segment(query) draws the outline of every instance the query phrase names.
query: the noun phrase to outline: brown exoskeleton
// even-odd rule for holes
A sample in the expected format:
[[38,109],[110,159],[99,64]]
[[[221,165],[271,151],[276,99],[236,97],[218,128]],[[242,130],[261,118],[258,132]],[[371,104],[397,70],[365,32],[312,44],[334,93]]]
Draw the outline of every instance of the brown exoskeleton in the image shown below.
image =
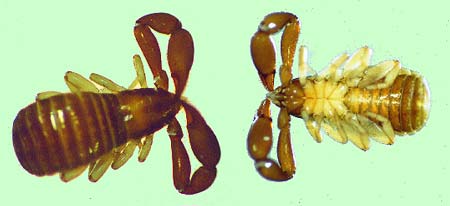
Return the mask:
[[[321,129],[329,136],[338,142],[345,143],[350,140],[353,144],[363,150],[369,149],[369,137],[383,144],[393,144],[395,135],[412,134],[422,128],[428,118],[430,102],[429,90],[425,79],[417,73],[403,68],[398,60],[389,60],[373,65],[369,65],[372,50],[367,47],[363,47],[350,56],[343,54],[334,59],[320,74],[307,75],[311,70],[307,63],[307,50],[302,45],[299,50],[299,78],[293,79],[291,71],[298,38],[300,31],[300,24],[296,16],[290,13],[279,12],[267,15],[259,26],[258,30],[251,39],[251,53],[255,67],[264,86],[268,91],[266,99],[262,101],[249,131],[247,143],[249,155],[254,160],[257,171],[265,178],[276,181],[284,181],[293,177],[296,169],[290,135],[290,115],[303,119],[310,134],[318,142],[322,141]],[[277,125],[280,130],[277,148],[278,162],[268,157],[272,144],[272,121],[270,111],[270,102],[280,107]],[[281,42],[281,51],[282,63],[279,70],[281,85],[274,89],[275,63],[275,50],[270,36],[284,29]]]
[[[182,28],[180,21],[175,17],[166,13],[155,13],[144,16],[137,20],[134,32],[137,41],[147,61],[152,72],[156,88],[148,88],[141,59],[137,54],[133,58],[137,77],[129,87],[125,88],[98,74],[92,74],[90,78],[92,82],[73,72],[66,72],[65,80],[72,93],[45,92],[38,95],[35,102],[20,111],[13,123],[13,143],[16,154],[22,166],[30,173],[39,176],[59,173],[62,180],[67,182],[77,177],[89,166],[89,180],[96,183],[110,166],[118,170],[131,156],[137,146],[139,150],[138,160],[143,162],[149,153],[153,139],[153,133],[166,126],[171,142],[174,186],[179,192],[185,194],[195,194],[208,188],[213,182],[216,176],[216,166],[220,158],[219,144],[214,133],[197,110],[181,96],[186,84],[193,61],[194,47],[190,33]],[[183,136],[181,128],[175,116],[182,107],[185,111],[190,143],[193,152],[202,165],[191,177],[191,168],[188,154],[181,140]],[[152,29],[156,31],[170,36],[167,54],[168,63],[175,86],[175,94],[168,91],[168,76],[162,68],[160,50]],[[101,89],[91,82],[100,85]]]

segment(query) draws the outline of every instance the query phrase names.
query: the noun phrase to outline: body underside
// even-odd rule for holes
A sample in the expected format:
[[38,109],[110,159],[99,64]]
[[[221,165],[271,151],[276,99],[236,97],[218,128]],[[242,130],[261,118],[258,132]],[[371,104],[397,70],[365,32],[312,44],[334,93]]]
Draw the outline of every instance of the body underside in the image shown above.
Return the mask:
[[422,128],[427,118],[427,113],[429,105],[428,90],[425,80],[415,73],[398,75],[392,83],[382,88],[363,88],[348,85],[345,80],[335,81],[315,76],[308,76],[302,85],[299,78],[293,79],[288,85],[279,87],[266,95],[277,106],[285,108],[289,114],[303,119],[307,122],[307,126],[313,137],[319,142],[322,138],[317,128],[322,128],[331,137],[339,142],[344,143],[350,140],[361,149],[365,150],[369,148],[369,137],[385,144],[392,144],[394,140],[394,134],[411,134]]
[[428,93],[425,80],[416,74],[410,75],[399,75],[392,84],[385,88],[379,89],[371,89],[347,86],[344,82],[336,82],[324,79],[320,80],[311,76],[306,81],[304,86],[301,85],[298,78],[292,80],[290,84],[286,87],[280,87],[267,95],[276,105],[286,107],[290,114],[300,118],[304,115],[313,116],[321,116],[328,118],[335,116],[343,116],[348,113],[352,113],[364,115],[371,113],[379,114],[385,118],[390,119],[396,132],[400,134],[411,133],[419,129],[423,126],[425,117],[420,115],[425,115],[425,111],[428,106],[427,100],[421,101],[416,101],[422,98],[428,99],[428,97],[422,97]]
[[[284,181],[292,178],[296,170],[290,131],[290,120],[291,116],[302,118],[311,136],[318,142],[322,141],[322,131],[337,142],[344,143],[350,141],[359,148],[363,150],[369,149],[369,138],[384,144],[393,144],[395,134],[412,134],[423,127],[428,117],[430,103],[429,92],[425,79],[417,73],[402,67],[398,60],[386,60],[374,65],[370,64],[372,50],[366,46],[359,49],[351,55],[344,53],[334,58],[328,66],[317,74],[308,64],[308,53],[305,46],[300,46],[298,53],[298,79],[293,79],[293,65],[296,46],[300,32],[300,22],[294,14],[285,12],[276,12],[268,15],[262,20],[251,40],[251,53],[253,62],[262,83],[268,92],[266,99],[261,102],[249,131],[247,142],[247,146],[250,157],[255,161],[255,166],[260,175],[270,180],[279,181]],[[278,162],[268,156],[272,146],[272,119],[270,109],[270,102],[280,107],[276,125],[279,130],[277,149]],[[274,79],[277,71],[275,46],[271,36],[282,30],[281,43],[281,64],[278,71],[281,85],[274,89]]]

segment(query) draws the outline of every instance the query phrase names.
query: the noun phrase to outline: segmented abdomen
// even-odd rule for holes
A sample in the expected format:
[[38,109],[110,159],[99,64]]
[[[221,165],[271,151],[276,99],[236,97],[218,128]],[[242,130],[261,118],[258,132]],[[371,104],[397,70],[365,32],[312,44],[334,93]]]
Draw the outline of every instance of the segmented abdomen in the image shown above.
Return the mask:
[[345,103],[352,112],[362,114],[369,112],[379,114],[387,118],[391,123],[394,130],[398,133],[406,133],[410,134],[421,129],[428,118],[430,100],[429,97],[429,90],[425,79],[421,76],[415,73],[407,75],[398,75],[393,83],[389,88],[377,89],[351,88],[347,94],[345,99]]
[[102,155],[110,151],[115,147],[126,142],[126,134],[124,122],[120,112],[117,97],[111,94],[83,93],[69,93],[50,97],[46,99],[39,100],[23,109],[18,114],[13,125],[13,142],[16,154],[22,166],[29,172],[36,175],[47,175],[71,169],[88,163]]

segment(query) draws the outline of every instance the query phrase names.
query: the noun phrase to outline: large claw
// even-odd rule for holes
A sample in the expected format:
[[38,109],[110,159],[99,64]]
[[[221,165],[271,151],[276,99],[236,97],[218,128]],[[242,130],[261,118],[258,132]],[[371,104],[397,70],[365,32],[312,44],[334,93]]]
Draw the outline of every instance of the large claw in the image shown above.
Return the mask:
[[180,193],[187,194],[194,194],[205,190],[212,184],[216,176],[217,172],[216,166],[220,158],[220,150],[218,142],[215,135],[211,129],[207,124],[199,112],[192,106],[184,102],[183,105],[186,113],[187,125],[191,147],[195,155],[202,165],[194,173],[190,179],[191,166],[187,152],[181,141],[183,135],[179,123],[174,118],[168,127],[168,132],[171,139],[172,148],[173,174],[174,186]]
[[[213,182],[216,176],[217,171],[216,166],[220,158],[220,150],[218,142],[214,133],[197,110],[192,106],[185,102],[182,103],[186,113],[187,125],[191,147],[195,155],[202,165],[194,173],[191,178],[191,167],[189,157],[185,147],[181,141],[183,134],[180,126],[178,122],[175,118],[169,123],[167,128],[171,141],[173,169],[173,179],[175,188],[181,193],[186,194],[193,194],[198,193],[208,188]],[[161,56],[158,43],[151,29],[161,33],[170,35],[168,46],[167,55],[168,62],[175,88],[175,96],[180,97],[185,87],[193,61],[194,55],[194,50],[193,39],[189,32],[183,29],[179,20],[175,17],[166,13],[156,13],[142,17],[136,21],[134,32],[137,41],[151,69],[155,82],[155,86],[159,89],[168,91],[168,78],[161,65]]]
[[292,77],[291,70],[299,33],[300,33],[300,24],[296,16],[290,13],[279,12],[267,15],[260,24],[258,30],[251,39],[251,53],[254,65],[258,71],[258,73],[263,84],[268,91],[272,91],[274,86],[275,62],[275,47],[271,38],[270,35],[278,32],[283,28],[285,28],[282,36],[281,45],[281,54],[283,62],[280,69],[280,76],[282,84],[285,85],[290,81]]
[[152,25],[147,23],[152,22],[152,15],[148,15],[143,17],[142,17],[136,21],[136,25],[134,28],[134,33],[136,40],[144,55],[151,70],[154,77],[155,86],[159,88],[163,88],[167,90],[168,86],[168,78],[166,72],[162,70],[161,61],[161,55],[159,46],[156,38],[148,26]]
[[190,144],[193,152],[196,157],[203,165],[194,173],[190,185],[183,191],[187,194],[192,194],[197,193],[206,189],[212,184],[216,176],[216,166],[219,161],[221,152],[218,141],[212,129],[208,126],[206,122],[196,108],[189,104],[184,101],[183,106],[186,114],[187,124],[187,128],[189,135]]
[[278,144],[278,160],[281,164],[281,166],[274,160],[268,157],[273,143],[272,136],[272,120],[270,116],[270,101],[266,99],[261,104],[258,110],[249,132],[247,142],[247,147],[250,157],[255,160],[255,166],[260,175],[267,179],[274,181],[285,181],[292,178],[295,171],[295,167],[290,141],[289,131],[284,126],[289,125],[288,121],[282,120],[282,126]]
[[217,164],[220,158],[220,149],[219,144],[215,135],[211,128],[207,124],[200,113],[191,105],[183,101],[183,106],[186,113],[187,125],[188,132],[191,145],[193,151],[198,160],[205,166],[210,168],[214,168]]
[[172,15],[165,13],[157,13],[144,16],[137,20],[134,30],[135,37],[151,69],[152,73],[155,78],[155,86],[167,90],[168,88],[168,78],[166,72],[162,70],[160,49],[157,41],[151,29],[161,33],[170,35],[169,43],[167,52],[169,67],[171,71],[171,75],[174,80],[176,94],[180,96],[184,89],[188,78],[189,72],[193,62],[194,50],[193,41],[189,32],[181,28],[182,26],[179,20]]

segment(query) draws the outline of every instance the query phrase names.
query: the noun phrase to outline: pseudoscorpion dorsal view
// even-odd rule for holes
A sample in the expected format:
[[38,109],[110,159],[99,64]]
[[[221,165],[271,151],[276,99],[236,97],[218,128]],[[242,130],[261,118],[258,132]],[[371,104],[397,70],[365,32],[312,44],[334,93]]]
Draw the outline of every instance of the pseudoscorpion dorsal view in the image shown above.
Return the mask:
[[[220,158],[219,144],[214,133],[197,109],[195,108],[181,96],[186,84],[193,61],[194,47],[190,33],[182,28],[180,21],[175,17],[166,13],[154,13],[139,18],[134,29],[135,37],[148,63],[154,78],[156,88],[148,88],[141,58],[136,54],[133,59],[137,77],[127,89],[96,73],[90,76],[91,82],[75,72],[66,72],[65,80],[72,93],[45,92],[38,95],[35,102],[19,111],[13,124],[13,143],[16,154],[22,166],[30,173],[39,176],[59,173],[62,180],[67,182],[77,177],[89,166],[88,179],[93,182],[98,181],[110,166],[114,169],[120,168],[132,155],[136,147],[140,148],[138,158],[141,162],[146,159],[153,141],[153,133],[167,126],[167,131],[171,141],[174,186],[182,194],[195,194],[208,188],[213,182],[217,174],[216,166]],[[191,178],[191,167],[188,154],[181,140],[183,134],[179,123],[175,116],[181,108],[185,111],[189,140],[193,153],[202,165],[195,172]],[[162,69],[160,49],[152,30],[165,34],[170,35],[167,53],[167,57],[171,75],[174,81],[175,93],[169,93],[168,88],[169,81],[166,72]],[[101,89],[97,88],[92,82],[100,85]]]

